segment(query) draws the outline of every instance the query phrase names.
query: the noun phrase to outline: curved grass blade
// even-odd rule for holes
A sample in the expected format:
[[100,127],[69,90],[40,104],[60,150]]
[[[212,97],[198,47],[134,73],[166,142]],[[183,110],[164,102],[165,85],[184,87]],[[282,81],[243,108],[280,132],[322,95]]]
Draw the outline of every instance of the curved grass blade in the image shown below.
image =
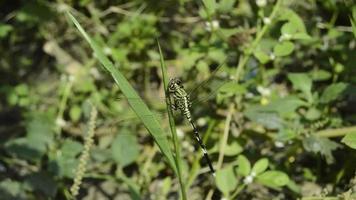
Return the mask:
[[166,136],[163,132],[154,114],[150,111],[148,107],[129,83],[127,79],[122,75],[120,71],[115,68],[113,64],[105,55],[102,50],[95,41],[90,38],[90,37],[81,26],[77,20],[67,11],[67,14],[71,20],[88,43],[94,52],[97,58],[107,71],[109,71],[115,81],[125,96],[128,100],[130,106],[137,115],[141,120],[146,128],[152,136],[163,154],[174,171],[177,173],[177,169],[171,149],[168,140]]
[[[180,143],[179,143],[174,121],[173,112],[170,106],[172,104],[171,99],[168,93],[169,92],[165,92],[166,98],[166,102],[169,120],[170,130],[171,130],[174,147],[175,153],[176,154],[175,159],[176,164],[177,168],[177,173],[180,185],[182,199],[185,200],[187,199],[185,188],[185,184],[183,181],[182,170],[181,172],[182,166],[181,168],[182,164],[181,153],[180,155],[181,150]],[[157,39],[158,50],[159,48],[160,60],[161,68],[163,80],[165,91],[167,91],[168,87],[168,75],[167,71],[160,45]]]

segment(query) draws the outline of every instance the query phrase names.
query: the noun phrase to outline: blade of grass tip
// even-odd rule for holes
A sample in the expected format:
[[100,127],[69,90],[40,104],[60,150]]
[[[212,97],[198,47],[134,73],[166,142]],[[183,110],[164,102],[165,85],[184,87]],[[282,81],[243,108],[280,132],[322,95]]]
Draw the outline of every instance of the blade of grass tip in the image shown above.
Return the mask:
[[119,70],[117,70],[109,59],[105,55],[101,49],[95,41],[90,38],[90,37],[71,13],[67,12],[67,14],[71,20],[75,25],[79,31],[89,44],[96,56],[99,61],[104,67],[108,71],[109,71],[115,81],[125,96],[128,100],[130,106],[143,123],[146,128],[154,139],[156,143],[165,157],[166,157],[169,164],[171,166],[175,173],[177,173],[177,171],[174,159],[168,140],[166,136],[163,132],[157,119],[152,113],[147,106]]
[[[167,109],[169,120],[170,128],[174,145],[176,167],[177,167],[177,175],[179,180],[181,191],[182,199],[185,200],[187,199],[186,194],[185,187],[181,171],[181,162],[182,164],[181,156],[180,152],[181,150],[176,131],[174,119],[172,110],[170,106],[171,104],[171,99],[167,93],[168,92],[165,92],[166,98]],[[166,67],[163,56],[161,48],[158,40],[157,39],[158,50],[159,48],[160,60],[161,68],[163,80],[165,91],[167,91],[168,85],[168,77]]]

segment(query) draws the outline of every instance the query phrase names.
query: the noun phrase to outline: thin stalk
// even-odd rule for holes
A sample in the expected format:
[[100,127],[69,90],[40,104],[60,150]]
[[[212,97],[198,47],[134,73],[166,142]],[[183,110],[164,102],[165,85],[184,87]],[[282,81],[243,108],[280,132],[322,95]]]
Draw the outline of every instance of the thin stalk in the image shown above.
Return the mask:
[[[170,129],[171,131],[174,148],[175,155],[174,158],[177,170],[177,175],[179,180],[181,192],[181,196],[183,200],[186,200],[187,198],[186,194],[185,185],[183,181],[182,173],[181,168],[182,170],[181,153],[181,149],[180,145],[176,131],[173,113],[171,107],[170,108],[171,102],[171,98],[167,95],[169,94],[165,94],[166,96],[166,100],[167,108],[169,119]],[[161,49],[161,48],[159,43],[157,39],[157,43],[159,50],[161,63],[161,67],[165,91],[167,91],[168,85],[168,78],[165,64],[164,63],[163,55]]]
[[356,133],[356,126],[352,126],[350,127],[342,128],[332,129],[328,129],[319,131],[314,134],[320,137],[328,137],[326,138],[334,137],[338,137],[343,136],[349,133]]
[[69,95],[70,95],[71,90],[73,83],[72,77],[70,76],[68,81],[65,82],[65,87],[63,91],[62,97],[60,101],[59,107],[56,120],[57,120],[57,126],[58,125],[56,130],[58,135],[59,135],[61,130],[61,126],[58,123],[60,123],[63,119],[64,110],[65,110]]
[[[234,79],[234,83],[238,84],[240,78],[243,71],[243,69],[247,63],[253,51],[257,46],[265,34],[269,29],[271,26],[274,19],[278,12],[280,8],[280,6],[283,0],[278,0],[274,7],[272,12],[269,18],[271,22],[271,23],[265,23],[261,30],[257,33],[256,37],[252,43],[246,51],[240,56]],[[221,167],[219,164],[222,165],[224,154],[224,150],[227,143],[228,135],[228,130],[227,133],[225,131],[223,138],[220,149],[217,170]],[[227,120],[226,121],[226,126],[230,125],[229,115],[230,117],[235,110],[235,105],[233,102],[229,107],[229,111]],[[211,189],[206,197],[207,200],[211,199],[213,193],[213,189]]]
[[226,117],[224,132],[219,151],[219,155],[218,160],[217,167],[216,167],[218,171],[222,166],[223,160],[224,158],[225,148],[227,144],[229,134],[230,130],[230,125],[232,117],[232,113],[233,113],[235,109],[234,103],[230,104],[227,119]]

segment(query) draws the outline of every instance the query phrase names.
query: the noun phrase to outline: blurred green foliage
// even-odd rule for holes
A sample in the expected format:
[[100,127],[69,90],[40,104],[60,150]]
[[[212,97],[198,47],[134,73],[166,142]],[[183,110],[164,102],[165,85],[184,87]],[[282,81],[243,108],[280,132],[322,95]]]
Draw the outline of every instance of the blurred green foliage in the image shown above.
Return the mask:
[[[95,139],[78,199],[179,199],[180,191],[177,177],[152,137],[139,120],[133,119],[134,114],[110,75],[100,64],[93,52],[65,13],[70,11],[113,63],[154,111],[161,113],[164,109],[162,78],[156,39],[160,42],[170,77],[181,76],[188,91],[210,77],[210,81],[193,94],[199,101],[208,95],[209,100],[196,103],[191,109],[217,170],[216,178],[210,177],[199,149],[195,147],[190,128],[177,114],[177,130],[182,150],[183,178],[189,199],[222,199],[291,199],[329,196],[338,199],[354,199],[356,191],[356,105],[356,6],[353,0],[336,0],[282,1],[274,18],[270,18],[277,1],[269,0],[246,1],[248,0],[156,1],[98,1],[88,0],[74,1],[17,0],[0,2],[0,83],[0,199],[70,199],[69,189],[76,174],[75,170],[79,162],[89,118],[90,102],[97,107],[99,113],[96,123]],[[163,117],[160,124],[169,139],[167,119]],[[242,61],[247,58],[240,75],[236,78],[236,68]],[[221,63],[225,64],[217,73],[212,73]],[[230,79],[240,79],[237,83]]]

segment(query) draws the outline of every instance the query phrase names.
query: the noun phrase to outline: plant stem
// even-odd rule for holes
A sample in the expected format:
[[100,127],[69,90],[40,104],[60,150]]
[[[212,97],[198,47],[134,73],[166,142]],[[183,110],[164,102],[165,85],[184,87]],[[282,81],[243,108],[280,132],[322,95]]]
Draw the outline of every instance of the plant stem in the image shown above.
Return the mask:
[[[182,199],[185,200],[187,199],[185,187],[183,180],[181,169],[181,153],[180,155],[181,150],[176,131],[173,113],[171,107],[170,108],[171,103],[171,99],[169,98],[168,94],[164,94],[166,95],[166,101],[170,127],[173,143],[175,154],[174,158],[176,167],[176,171],[180,185]],[[159,49],[161,65],[163,80],[165,91],[167,91],[168,85],[168,78],[163,56],[159,42],[157,39],[157,44]]]
[[[261,30],[257,33],[256,37],[252,43],[246,51],[240,56],[234,79],[234,83],[238,84],[240,78],[243,71],[243,69],[247,63],[253,51],[257,46],[269,28],[271,27],[272,23],[280,8],[280,6],[283,0],[278,0],[274,7],[272,12],[270,16],[269,15],[270,23],[265,23]],[[221,167],[223,161],[224,153],[224,147],[226,146],[228,137],[228,131],[224,133],[223,139],[222,141],[220,150],[219,155],[218,165],[217,170]],[[235,111],[235,105],[233,102],[229,107],[229,111],[227,120],[226,121],[226,126],[229,126],[231,118],[232,113]],[[206,199],[211,199],[213,192],[212,188],[206,197]],[[240,191],[236,194],[237,195]]]
[[332,129],[328,129],[319,131],[314,134],[320,137],[338,137],[343,136],[349,133],[356,133],[356,126],[352,126],[350,127],[342,128]]

